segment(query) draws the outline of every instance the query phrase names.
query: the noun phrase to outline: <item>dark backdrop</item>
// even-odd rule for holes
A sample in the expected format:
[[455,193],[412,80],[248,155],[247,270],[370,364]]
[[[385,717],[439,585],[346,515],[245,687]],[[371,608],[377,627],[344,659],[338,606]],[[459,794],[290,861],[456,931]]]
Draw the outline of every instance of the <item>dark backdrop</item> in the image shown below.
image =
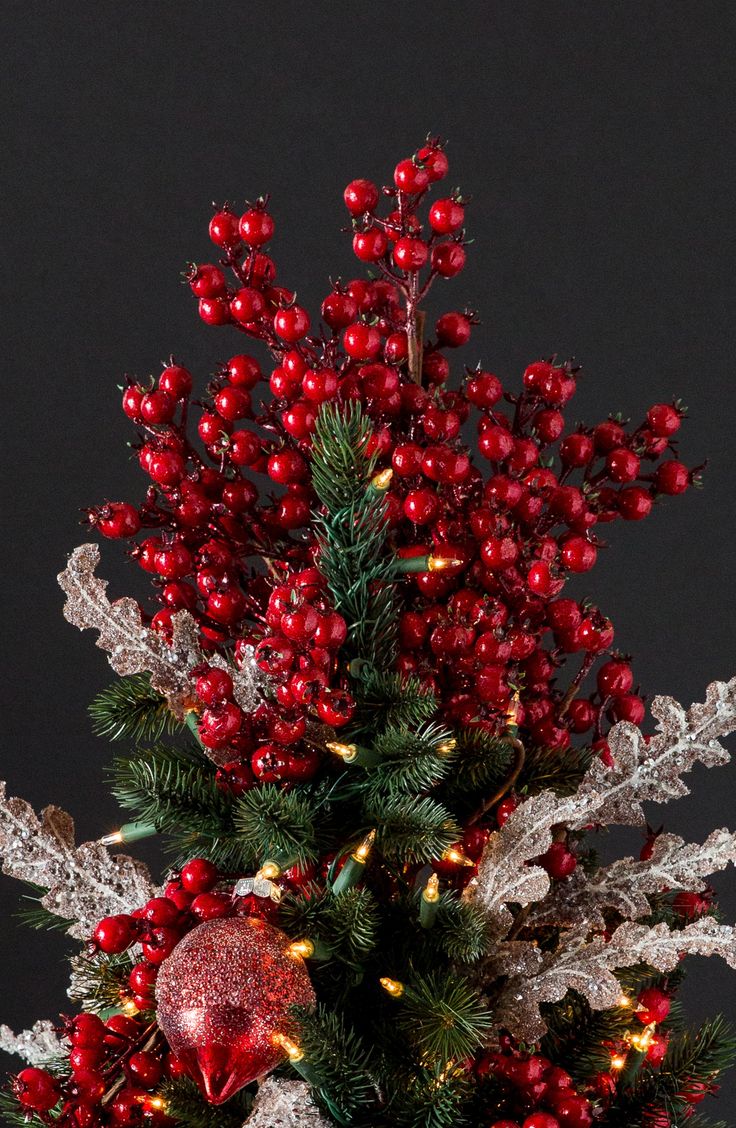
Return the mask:
[[[91,736],[85,712],[90,697],[110,679],[103,654],[63,621],[55,575],[79,540],[78,509],[99,499],[137,496],[143,482],[124,449],[131,432],[119,409],[116,385],[124,371],[145,375],[173,350],[203,378],[231,346],[200,323],[177,276],[185,260],[212,256],[206,233],[210,201],[273,193],[280,272],[314,305],[329,273],[353,273],[340,192],[352,176],[386,177],[399,157],[410,154],[429,130],[450,137],[451,181],[474,195],[470,224],[475,240],[465,273],[446,292],[450,307],[470,301],[483,315],[471,352],[506,377],[550,350],[576,355],[586,366],[574,414],[594,420],[614,409],[639,417],[650,403],[680,395],[692,409],[683,447],[691,463],[710,458],[704,489],[661,506],[644,525],[611,527],[611,548],[582,584],[616,620],[618,644],[636,654],[636,671],[647,691],[700,700],[708,681],[733,674],[732,338],[734,14],[724,3],[424,3],[122,4],[101,0],[91,6],[4,0],[2,18],[5,42],[2,142],[2,426],[4,671],[2,683],[3,770],[14,793],[73,810],[82,836],[97,836],[118,822],[103,776],[110,749]],[[2,1019],[19,1026],[64,1008],[65,942],[57,936],[28,934],[13,922],[17,888],[3,881]],[[736,770],[695,773],[696,795],[666,811],[670,828],[699,838],[735,817]],[[699,961],[684,992],[696,1018],[722,1007],[735,985],[721,964]],[[119,595],[132,585],[132,571],[110,546],[104,567]],[[717,883],[731,916],[736,908],[733,886],[723,877]],[[734,1082],[720,1101],[722,1116],[735,1111]]]

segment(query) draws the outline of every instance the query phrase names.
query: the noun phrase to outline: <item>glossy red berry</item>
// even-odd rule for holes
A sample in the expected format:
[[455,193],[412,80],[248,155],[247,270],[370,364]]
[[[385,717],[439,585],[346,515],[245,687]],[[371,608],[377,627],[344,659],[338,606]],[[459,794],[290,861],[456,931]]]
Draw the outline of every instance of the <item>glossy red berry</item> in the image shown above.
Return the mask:
[[659,988],[653,986],[642,990],[637,997],[641,1009],[637,1009],[636,1014],[637,1019],[645,1025],[662,1022],[668,1017],[671,1007],[671,999],[669,995]]
[[429,185],[429,174],[426,168],[410,158],[400,161],[396,166],[394,172],[394,182],[397,188],[409,194],[416,194],[424,190]]
[[353,238],[353,252],[360,261],[369,263],[378,261],[385,255],[388,248],[388,238],[382,229],[378,227],[370,227],[364,231],[356,232]]
[[163,1064],[159,1056],[151,1051],[141,1050],[130,1055],[126,1064],[126,1070],[131,1081],[145,1089],[152,1089],[157,1085],[163,1075]]
[[571,875],[577,867],[577,859],[564,842],[554,842],[545,853],[538,859],[540,864],[554,880],[561,880]]
[[254,247],[259,247],[269,242],[274,233],[275,224],[271,215],[261,208],[251,208],[240,217],[239,226],[239,233],[245,243]]
[[54,1107],[58,1101],[61,1093],[60,1085],[52,1075],[45,1070],[34,1067],[29,1067],[20,1071],[13,1080],[12,1087],[14,1095],[25,1108],[41,1112],[45,1112]]
[[444,151],[439,144],[433,143],[429,143],[418,150],[417,157],[427,172],[430,182],[436,182],[444,178],[447,174],[449,167],[448,159]]
[[679,430],[681,423],[681,415],[677,408],[669,404],[654,404],[647,413],[647,421],[652,432],[655,436],[669,438]]
[[137,509],[129,503],[123,502],[105,504],[94,519],[95,526],[104,536],[114,539],[133,537],[141,529],[141,520]]
[[447,242],[434,247],[431,253],[431,266],[441,277],[448,278],[454,277],[462,271],[466,262],[466,252],[461,244],[454,242]]
[[635,521],[642,520],[650,514],[653,504],[653,499],[650,493],[642,487],[633,486],[622,489],[619,493],[617,500],[617,508],[624,520]]
[[236,246],[240,241],[237,216],[226,210],[221,210],[214,215],[209,225],[209,234],[213,243],[226,249]]
[[381,347],[381,338],[377,329],[373,326],[359,322],[355,322],[347,327],[343,336],[343,343],[346,353],[352,358],[358,360],[372,360],[379,354]]
[[597,557],[597,548],[582,536],[569,536],[563,542],[561,548],[561,559],[564,566],[572,572],[580,573],[590,570],[595,564]]
[[277,334],[284,340],[291,343],[299,340],[307,334],[310,326],[310,320],[306,311],[297,304],[277,311],[274,317],[274,328]]
[[606,460],[606,468],[612,480],[619,483],[631,482],[639,475],[640,461],[637,455],[632,451],[619,447],[608,453]]
[[438,341],[442,345],[448,347],[459,347],[466,344],[470,340],[471,332],[471,321],[465,314],[457,312],[449,312],[441,316],[436,322],[435,329]]
[[603,664],[597,672],[597,686],[602,697],[607,697],[629,692],[633,683],[633,675],[629,662],[613,659]]
[[164,367],[159,377],[159,388],[170,396],[177,400],[187,397],[192,392],[193,379],[189,370],[182,366],[175,364],[171,364]]
[[675,460],[668,460],[661,463],[655,472],[654,483],[656,490],[667,495],[676,495],[684,492],[690,484],[690,472],[684,464]]
[[130,916],[123,914],[119,914],[103,918],[96,927],[93,936],[95,944],[101,951],[110,954],[118,954],[123,952],[134,942],[138,935],[138,930],[135,920]]
[[215,706],[223,703],[233,696],[233,680],[228,672],[216,667],[212,667],[197,677],[196,688],[197,695],[206,706]]
[[429,255],[427,244],[421,239],[409,236],[404,236],[395,243],[392,253],[394,263],[402,270],[406,272],[412,272],[421,269],[427,262]]
[[379,190],[374,183],[366,179],[357,179],[350,182],[344,190],[343,197],[347,208],[351,215],[356,216],[374,212],[379,201]]

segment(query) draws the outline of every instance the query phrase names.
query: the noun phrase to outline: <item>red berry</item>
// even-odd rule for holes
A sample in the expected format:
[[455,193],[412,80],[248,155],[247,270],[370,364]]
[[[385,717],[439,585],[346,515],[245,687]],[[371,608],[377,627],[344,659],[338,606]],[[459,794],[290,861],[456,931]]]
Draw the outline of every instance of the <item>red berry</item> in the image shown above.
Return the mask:
[[581,467],[587,465],[594,456],[595,449],[592,437],[583,433],[578,432],[566,437],[561,444],[559,452],[561,460],[567,465],[574,467]]
[[126,1069],[131,1081],[145,1089],[152,1089],[157,1085],[161,1078],[163,1071],[163,1064],[159,1056],[151,1051],[142,1050],[136,1052],[129,1057],[126,1065]]
[[560,1123],[558,1119],[550,1114],[545,1112],[535,1112],[523,1121],[522,1128],[560,1128]]
[[197,894],[209,891],[215,884],[218,878],[218,869],[212,862],[201,858],[195,858],[186,863],[181,869],[181,882],[183,887],[187,892]]
[[61,1090],[59,1084],[55,1078],[45,1070],[34,1067],[24,1068],[13,1080],[12,1085],[13,1092],[18,1101],[25,1107],[36,1111],[45,1112],[54,1107],[59,1099]]
[[229,302],[224,298],[207,299],[203,298],[199,300],[198,308],[199,316],[206,324],[217,326],[225,325],[231,323],[231,312]]
[[553,1105],[555,1114],[561,1128],[568,1125],[568,1128],[590,1128],[593,1122],[590,1103],[586,1098],[574,1093],[567,1093],[555,1098]]
[[517,808],[519,804],[518,798],[511,794],[501,801],[496,808],[496,819],[499,827],[502,827],[508,820],[511,815]]
[[215,706],[223,703],[233,696],[233,679],[226,671],[213,666],[196,679],[196,689],[197,695],[206,706]]
[[165,391],[161,390],[155,390],[143,395],[140,405],[140,415],[143,421],[151,425],[166,423],[171,421],[175,413],[176,405],[174,398]]
[[254,288],[246,286],[238,290],[230,301],[230,310],[234,319],[242,324],[246,324],[256,321],[265,311],[266,303],[262,293]]
[[343,337],[343,343],[345,351],[352,359],[361,360],[373,360],[381,350],[381,338],[377,329],[361,322],[355,322],[346,328]]
[[354,711],[354,701],[348,693],[339,689],[334,690],[324,690],[320,693],[317,703],[317,712],[320,719],[326,724],[336,727],[341,727],[351,719]]
[[419,238],[406,236],[399,239],[394,246],[392,254],[394,263],[401,269],[407,272],[412,272],[421,269],[427,262],[429,255],[427,244]]
[[310,320],[306,311],[297,304],[277,311],[274,317],[274,328],[277,334],[284,340],[291,343],[296,342],[307,334],[310,326]]
[[379,191],[374,183],[366,179],[357,179],[350,182],[344,190],[343,197],[347,208],[351,215],[356,216],[374,212],[379,201]]
[[275,229],[275,224],[271,215],[261,208],[251,208],[240,217],[239,226],[239,232],[244,242],[251,246],[261,246],[270,241]]
[[103,918],[96,927],[93,935],[96,946],[102,951],[109,954],[119,954],[126,950],[137,938],[138,932],[135,920],[127,915],[120,914]]
[[172,364],[163,368],[158,382],[161,389],[176,400],[187,397],[191,392],[193,383],[191,372],[180,365]]
[[416,194],[424,190],[429,185],[429,173],[422,165],[415,163],[411,158],[400,161],[396,166],[394,172],[394,182],[397,188],[409,194]]
[[99,515],[94,518],[94,524],[104,536],[114,539],[132,537],[141,529],[141,522],[137,508],[126,502],[118,502],[116,503],[108,503],[99,511]]
[[667,404],[654,404],[647,413],[647,421],[654,435],[660,437],[669,438],[679,430],[681,423],[681,414],[674,406]]
[[455,199],[451,197],[437,200],[430,209],[429,216],[429,223],[436,233],[446,235],[453,234],[463,226],[465,214],[464,207]]
[[625,520],[641,520],[647,517],[651,511],[653,504],[653,499],[650,493],[642,487],[632,486],[623,489],[618,493],[617,502],[618,511]]
[[636,694],[629,693],[620,695],[614,698],[608,711],[609,715],[614,722],[626,721],[635,725],[640,725],[644,719],[646,712],[643,700]]
[[597,548],[584,538],[580,536],[573,535],[564,540],[561,547],[561,557],[563,565],[572,572],[580,573],[590,570],[595,564],[597,557]]
[[606,468],[613,481],[623,483],[632,481],[638,476],[640,468],[640,461],[637,455],[632,451],[619,447],[608,453],[606,460]]
[[645,1025],[662,1022],[668,1017],[671,1007],[671,1001],[670,996],[660,989],[654,986],[643,989],[637,996],[641,1009],[637,1009],[636,1014],[637,1019]]
[[447,175],[449,164],[446,155],[441,147],[435,143],[429,143],[418,151],[417,156],[426,170],[431,183],[441,180]]
[[431,266],[441,276],[445,278],[454,277],[462,271],[466,262],[466,252],[461,244],[453,242],[447,242],[434,247],[431,254]]
[[428,488],[421,488],[409,492],[404,500],[403,507],[406,517],[415,524],[427,524],[434,521],[440,512],[441,504],[436,492]]
[[225,365],[226,377],[232,385],[250,390],[254,388],[262,376],[260,366],[257,360],[245,354],[240,354],[230,358]]
[[215,214],[209,224],[209,231],[210,239],[218,246],[225,248],[236,246],[240,241],[237,216],[225,209]]
[[439,344],[448,347],[457,347],[467,344],[471,335],[471,321],[467,315],[457,312],[449,312],[441,316],[436,322],[435,330]]
[[668,495],[676,495],[684,492],[690,484],[690,474],[687,467],[681,462],[674,460],[668,460],[658,465],[654,479],[655,488],[661,493]]
[[577,867],[577,859],[564,842],[554,842],[545,853],[538,858],[539,863],[549,874],[553,879],[560,880],[570,876]]
[[198,266],[193,266],[191,271],[187,276],[192,292],[199,298],[210,298],[222,296],[226,293],[226,279],[222,270],[214,264],[202,264]]
[[626,662],[619,660],[610,660],[600,667],[597,674],[597,683],[599,692],[603,698],[626,693],[631,689],[633,682],[633,676],[630,665]]
[[361,232],[356,232],[353,238],[353,252],[360,261],[367,262],[376,262],[385,255],[388,247],[388,238],[382,229],[378,227],[371,227]]
[[75,1017],[72,1021],[68,1031],[69,1038],[72,1045],[84,1049],[95,1049],[102,1045],[106,1032],[106,1027],[98,1015],[84,1013]]

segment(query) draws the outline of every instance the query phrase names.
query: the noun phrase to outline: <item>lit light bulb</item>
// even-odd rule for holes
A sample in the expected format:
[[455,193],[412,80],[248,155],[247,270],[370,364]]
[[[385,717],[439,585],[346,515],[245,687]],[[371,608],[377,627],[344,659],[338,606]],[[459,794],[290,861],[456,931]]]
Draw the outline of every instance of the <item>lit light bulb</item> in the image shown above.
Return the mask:
[[358,749],[355,744],[348,744],[336,741],[326,742],[325,747],[330,751],[341,757],[347,764],[356,759]]
[[631,1046],[639,1052],[647,1052],[653,1043],[655,1035],[656,1023],[653,1022],[647,1026],[639,1033],[629,1035],[628,1040]]
[[433,872],[428,879],[427,883],[423,891],[422,896],[425,901],[429,903],[434,903],[438,901],[440,896],[439,889],[439,878],[437,874]]
[[475,863],[466,855],[454,847],[450,847],[442,853],[442,860],[466,867],[472,867]]
[[622,1007],[628,1007],[632,1006],[632,999],[624,993],[617,999],[617,1006]]
[[386,468],[375,475],[371,481],[371,485],[375,490],[383,492],[389,487],[394,473],[392,468]]
[[271,1035],[271,1041],[276,1045],[283,1049],[291,1062],[298,1062],[302,1060],[304,1056],[303,1050],[286,1035],[276,1032]]
[[626,1056],[621,1054],[616,1054],[611,1057],[610,1068],[614,1071],[619,1071],[623,1069],[626,1063]]
[[139,1009],[132,999],[128,998],[121,1002],[121,1009],[125,1015],[132,1017],[137,1014]]
[[107,846],[119,845],[123,843],[122,831],[119,830],[103,836],[99,840],[102,845]]
[[303,940],[293,942],[288,949],[288,954],[294,957],[300,957],[304,959],[310,958],[314,954],[315,948],[313,942],[308,939],[301,939]]
[[518,723],[519,701],[520,696],[518,690],[516,690],[511,699],[506,715],[507,725],[510,727],[517,727]]
[[453,567],[458,567],[463,563],[460,559],[430,555],[427,560],[427,569],[429,572],[440,571]]
[[449,755],[454,752],[457,746],[457,738],[451,737],[437,745],[436,751],[439,755],[444,756]]
[[381,977],[379,981],[384,990],[390,995],[395,998],[401,997],[403,994],[405,989],[404,984],[399,981],[386,977]]
[[356,861],[364,864],[369,855],[376,838],[376,830],[372,829],[352,854],[352,858]]
[[281,872],[281,867],[275,861],[266,861],[256,874],[256,878],[259,878],[267,880],[273,880],[280,876]]

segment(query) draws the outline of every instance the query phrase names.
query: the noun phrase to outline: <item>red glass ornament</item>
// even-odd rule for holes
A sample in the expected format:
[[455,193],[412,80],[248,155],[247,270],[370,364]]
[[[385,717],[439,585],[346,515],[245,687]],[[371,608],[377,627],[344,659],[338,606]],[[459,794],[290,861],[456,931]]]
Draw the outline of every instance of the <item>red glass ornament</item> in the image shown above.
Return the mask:
[[158,1005],[157,1020],[172,1050],[211,1104],[221,1104],[248,1083],[270,1071],[281,1062],[284,1053],[274,1041],[272,1035],[288,1031],[292,1006],[312,1006],[316,998],[303,961],[289,954],[290,939],[264,920],[251,916],[206,921],[187,934],[161,966],[156,987]]

